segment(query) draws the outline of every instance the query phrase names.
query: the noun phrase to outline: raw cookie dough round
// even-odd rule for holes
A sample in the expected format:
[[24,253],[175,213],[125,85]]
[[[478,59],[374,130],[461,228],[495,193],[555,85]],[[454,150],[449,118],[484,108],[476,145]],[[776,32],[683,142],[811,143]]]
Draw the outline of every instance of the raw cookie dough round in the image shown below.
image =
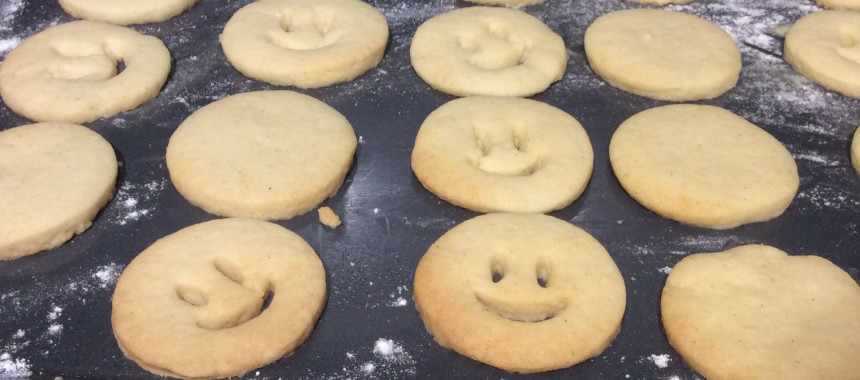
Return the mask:
[[586,232],[564,221],[542,214],[486,214],[466,221],[447,232],[434,243],[420,261],[415,274],[413,295],[416,307],[426,327],[438,343],[472,359],[509,371],[518,372],[539,372],[568,367],[600,354],[618,334],[626,303],[625,285],[617,266],[602,245]]
[[661,309],[663,325],[670,343],[692,368],[708,379],[855,379],[860,371],[860,288],[851,276],[827,260],[816,256],[790,256],[775,248],[762,245],[748,245],[717,253],[694,254],[685,258],[672,269],[662,293]]
[[192,378],[220,378],[240,375],[273,362],[289,354],[309,336],[323,308],[326,297],[325,270],[315,252],[301,237],[273,223],[246,219],[221,219],[190,226],[159,240],[138,255],[125,269],[119,279],[113,296],[111,320],[114,334],[122,351],[143,368],[159,375]]
[[552,83],[561,79],[565,71],[568,57],[563,40],[541,21],[526,13],[513,9],[476,6],[458,9],[432,18],[418,27],[411,44],[410,53],[412,65],[419,76],[435,89],[458,96],[479,95],[512,96],[529,96],[545,91]]
[[731,36],[718,26],[694,15],[658,9],[631,9],[609,13],[596,19],[586,30],[584,41],[586,55],[591,68],[611,85],[632,93],[660,100],[682,101],[714,98],[733,88],[738,80],[741,69],[741,58],[739,50]]
[[859,176],[860,174],[860,127],[858,127],[854,134],[850,150],[851,150],[851,161]]
[[642,205],[660,215],[680,222],[708,228],[725,229],[748,223],[768,220],[777,217],[788,207],[798,190],[799,178],[794,158],[773,136],[729,111],[714,106],[682,104],[657,107],[638,113],[622,123],[613,136],[609,148],[610,160],[616,176],[626,191]]
[[816,0],[817,4],[821,6],[833,9],[847,10],[860,11],[860,0]]
[[826,88],[854,98],[860,98],[860,13],[851,11],[818,11],[801,18],[790,28],[785,38],[784,53],[785,60],[800,73]]
[[177,190],[191,203],[217,215],[266,219],[287,219],[312,209],[339,190],[351,165],[357,144],[354,132],[350,124],[339,112],[322,102],[309,96],[289,91],[262,91],[233,95],[203,107],[187,118],[172,135],[167,148],[166,159],[170,177]]
[[496,97],[467,97],[448,102],[430,114],[419,129],[412,155],[412,167],[416,176],[428,190],[450,203],[478,212],[548,212],[566,207],[584,191],[592,172],[593,162],[593,151],[586,132],[574,118],[555,107],[529,99]]
[[307,88],[320,87],[351,80],[377,65],[382,58],[388,39],[388,26],[385,17],[372,6],[357,0],[260,0],[243,7],[228,21],[220,38],[222,47],[229,62],[244,75],[269,83]]
[[496,5],[517,8],[524,6],[537,4],[542,2],[545,0],[465,0],[472,3],[490,5]]
[[[77,21],[48,28],[28,38],[11,51],[0,67],[0,95],[5,103],[15,112],[33,120],[42,121],[62,121],[80,123],[132,109],[155,97],[166,80],[171,66],[169,52],[159,39],[141,34],[128,28],[91,21]],[[124,62],[125,68],[121,73],[117,73],[117,62]]]
[[97,133],[79,125],[59,123],[38,123],[13,128],[0,132],[0,260],[12,259],[56,247],[89,228],[98,211],[111,199],[118,171],[117,160],[111,145]]
[[158,22],[171,18],[183,12],[195,4],[198,0],[67,0],[59,0],[59,3],[66,12],[76,18],[106,22],[112,24],[125,25]]

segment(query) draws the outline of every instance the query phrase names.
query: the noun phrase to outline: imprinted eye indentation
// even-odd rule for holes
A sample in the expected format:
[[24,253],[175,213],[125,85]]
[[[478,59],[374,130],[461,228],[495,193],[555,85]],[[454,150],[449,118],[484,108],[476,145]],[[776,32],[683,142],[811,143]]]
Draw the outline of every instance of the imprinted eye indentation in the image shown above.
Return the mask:
[[493,283],[497,283],[501,281],[504,277],[505,271],[503,263],[500,260],[494,259],[491,268],[491,278]]
[[208,300],[204,294],[204,293],[190,287],[182,286],[176,286],[176,294],[178,298],[187,303],[193,306],[205,306],[208,302]]
[[548,266],[544,263],[539,263],[536,268],[536,277],[538,285],[543,288],[547,288],[549,286],[550,276],[550,272]]

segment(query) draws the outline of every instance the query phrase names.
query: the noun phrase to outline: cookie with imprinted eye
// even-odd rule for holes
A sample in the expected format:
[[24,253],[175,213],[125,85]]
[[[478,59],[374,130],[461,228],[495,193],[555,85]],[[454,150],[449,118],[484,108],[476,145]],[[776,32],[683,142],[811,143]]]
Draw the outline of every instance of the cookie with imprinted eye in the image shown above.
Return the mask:
[[279,85],[290,85],[302,88],[315,88],[351,80],[377,65],[381,60],[387,44],[389,30],[385,17],[370,5],[358,0],[259,0],[241,8],[227,23],[220,37],[221,45],[228,60],[238,71],[251,78]]
[[607,347],[619,331],[626,304],[625,285],[617,266],[602,245],[586,232],[564,221],[541,214],[512,213],[508,214],[486,214],[466,221],[447,232],[433,244],[419,262],[414,279],[414,299],[416,307],[427,329],[438,343],[472,359],[509,371],[528,373],[546,371],[568,367],[598,355]]
[[90,227],[99,210],[111,199],[115,186],[118,167],[117,159],[111,144],[97,133],[80,125],[44,122],[12,128],[0,132],[0,260],[12,259],[56,247]]
[[514,9],[477,6],[457,9],[432,18],[419,26],[413,38],[410,49],[411,63],[417,74],[434,89],[458,96],[482,95],[527,97],[544,91],[553,83],[561,79],[565,71],[568,57],[563,39],[540,20],[524,12]]
[[164,21],[181,13],[195,4],[199,0],[148,0],[144,1],[136,0],[58,0],[61,7],[68,13],[76,18],[99,21],[120,25],[138,24]]
[[609,156],[613,171],[622,187],[640,204],[659,215],[679,222],[707,228],[726,229],[749,223],[767,221],[780,215],[788,208],[797,192],[800,181],[795,161],[791,154],[780,142],[767,132],[729,111],[713,106],[689,104],[680,104],[653,108],[634,115],[622,123],[613,135],[609,145]]
[[356,137],[351,125],[338,111],[313,97],[290,91],[258,91],[229,96],[197,110],[180,125],[171,137],[166,150],[166,162],[171,180],[178,191],[191,203],[211,213],[224,216],[266,219],[287,219],[311,210],[329,197],[333,196],[341,186],[351,166],[357,143]]
[[609,13],[598,18],[586,30],[584,41],[586,55],[591,68],[602,78],[612,85],[635,94],[661,100],[684,101],[714,98],[733,88],[738,81],[741,68],[741,58],[739,50],[731,36],[718,26],[694,15],[658,9],[628,9]]
[[115,337],[123,352],[143,368],[158,375],[188,378],[220,378],[240,375],[273,362],[293,352],[310,334],[323,308],[326,297],[325,271],[320,260],[314,251],[301,237],[273,223],[248,219],[220,219],[191,226],[158,240],[132,260],[118,280],[114,294],[111,320]]
[[416,176],[427,189],[441,198],[458,206],[481,212],[548,212],[566,207],[584,191],[592,172],[593,162],[593,151],[586,132],[572,116],[550,105],[527,99],[499,97],[466,97],[446,103],[428,116],[418,132],[412,154],[412,167]]
[[860,12],[841,10],[816,11],[804,17],[792,25],[785,37],[784,52],[785,60],[798,72],[824,87],[850,97],[860,98]]
[[[50,27],[28,38],[10,52],[0,68],[0,95],[5,103],[15,112],[32,120],[82,123],[132,109],[155,97],[166,80],[171,66],[169,52],[159,39],[141,34],[129,28],[92,21],[78,21]],[[117,67],[120,62],[126,67],[119,73]]]
[[850,275],[826,259],[816,256],[790,256],[776,248],[763,245],[747,245],[716,253],[701,253],[688,256],[675,265],[668,277],[662,293],[661,308],[662,320],[668,340],[690,366],[707,379],[745,379],[756,380],[779,379],[857,379],[860,373],[860,287]]

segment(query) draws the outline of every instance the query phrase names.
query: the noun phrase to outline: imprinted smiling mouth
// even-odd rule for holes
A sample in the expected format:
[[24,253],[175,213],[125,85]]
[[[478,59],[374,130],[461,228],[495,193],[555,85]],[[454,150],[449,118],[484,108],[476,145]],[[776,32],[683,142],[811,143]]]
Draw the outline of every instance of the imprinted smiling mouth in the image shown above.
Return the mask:
[[506,295],[498,296],[497,292],[476,290],[475,293],[477,300],[486,307],[498,315],[509,320],[519,322],[542,322],[552,319],[566,309],[567,303],[565,298],[553,292],[549,294],[537,295],[532,295],[528,299]]

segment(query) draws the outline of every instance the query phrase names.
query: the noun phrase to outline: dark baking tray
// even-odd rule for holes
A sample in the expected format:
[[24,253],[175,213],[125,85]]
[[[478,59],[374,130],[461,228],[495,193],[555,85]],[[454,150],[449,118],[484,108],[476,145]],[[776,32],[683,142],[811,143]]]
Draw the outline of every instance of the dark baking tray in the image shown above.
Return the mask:
[[[703,0],[670,9],[696,13],[721,25],[737,37],[745,65],[738,87],[717,99],[701,103],[723,106],[769,131],[795,155],[801,177],[800,193],[785,213],[775,220],[719,231],[681,225],[648,212],[625,193],[611,171],[606,152],[611,135],[623,120],[642,110],[667,103],[631,95],[603,83],[586,65],[582,43],[584,31],[594,18],[608,11],[643,6],[625,0],[551,0],[524,9],[544,21],[565,39],[570,55],[566,77],[536,98],[576,116],[588,132],[595,151],[594,175],[580,200],[552,214],[587,230],[606,246],[620,268],[627,285],[627,309],[619,336],[602,355],[571,368],[531,376],[507,373],[466,358],[436,344],[424,328],[411,300],[413,270],[429,245],[451,227],[478,214],[442,202],[423,188],[410,171],[410,152],[418,128],[429,113],[454,97],[430,89],[411,69],[407,50],[415,29],[423,20],[468,3],[445,0],[411,1],[377,0],[369,2],[385,14],[392,30],[388,48],[381,65],[353,81],[321,89],[299,91],[321,99],[347,116],[361,140],[354,165],[338,195],[326,201],[345,221],[334,231],[321,226],[313,212],[279,223],[303,236],[321,256],[328,274],[329,298],[312,336],[290,356],[250,373],[248,377],[325,379],[358,378],[479,378],[688,379],[697,377],[667,343],[660,324],[658,299],[666,276],[662,271],[690,253],[719,250],[747,243],[770,244],[794,254],[818,254],[834,262],[857,280],[860,276],[860,179],[850,167],[848,148],[851,135],[860,122],[860,101],[823,90],[797,74],[781,60],[781,40],[769,27],[791,22],[816,8],[810,0]],[[184,14],[161,23],[133,27],[163,40],[174,58],[172,74],[160,95],[137,109],[85,124],[111,141],[122,163],[115,197],[97,217],[91,229],[57,249],[0,264],[0,372],[0,378],[29,370],[33,377],[98,378],[144,378],[152,376],[124,357],[115,343],[110,326],[110,301],[116,275],[129,261],[157,239],[190,225],[216,218],[187,203],[170,184],[164,158],[166,143],[178,124],[199,107],[233,93],[280,88],[243,77],[226,62],[218,42],[218,34],[232,14],[250,1],[203,0]],[[6,0],[0,4],[0,42],[26,37],[49,25],[73,20],[54,1]],[[3,105],[0,109],[0,130],[29,123]],[[378,339],[389,339],[403,350],[388,356],[373,352]],[[668,355],[668,365],[659,368],[650,355]]]

